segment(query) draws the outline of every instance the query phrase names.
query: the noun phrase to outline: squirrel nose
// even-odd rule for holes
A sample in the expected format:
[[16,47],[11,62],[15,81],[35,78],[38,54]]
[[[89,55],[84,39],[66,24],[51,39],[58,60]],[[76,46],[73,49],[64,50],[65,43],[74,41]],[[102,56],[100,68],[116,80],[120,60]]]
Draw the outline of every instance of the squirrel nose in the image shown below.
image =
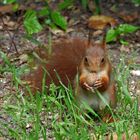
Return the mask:
[[97,73],[97,71],[96,70],[92,70],[91,73]]

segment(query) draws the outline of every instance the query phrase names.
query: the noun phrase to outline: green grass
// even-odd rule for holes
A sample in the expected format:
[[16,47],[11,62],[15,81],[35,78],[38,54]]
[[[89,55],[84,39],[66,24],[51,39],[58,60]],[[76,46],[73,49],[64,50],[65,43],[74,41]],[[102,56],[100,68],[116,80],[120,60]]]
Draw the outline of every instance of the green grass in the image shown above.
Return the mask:
[[[44,89],[45,82],[42,87],[42,94],[38,93],[34,97],[31,92],[29,96],[24,96],[18,87],[20,83],[19,76],[25,68],[21,68],[17,69],[14,65],[12,65],[2,52],[2,58],[4,59],[5,65],[1,66],[1,72],[5,70],[13,74],[13,83],[18,93],[12,93],[4,97],[3,101],[5,101],[0,110],[0,116],[5,116],[5,120],[0,117],[0,137],[5,137],[6,139],[27,140],[38,140],[41,138],[45,140],[50,138],[54,138],[58,140],[66,139],[75,140],[89,140],[95,138],[103,140],[107,134],[111,134],[116,133],[120,139],[123,133],[125,133],[128,140],[132,138],[130,137],[136,133],[140,136],[140,128],[139,124],[140,120],[140,113],[138,110],[138,101],[137,97],[132,100],[128,88],[128,80],[130,77],[130,70],[135,67],[140,68],[139,65],[131,64],[125,67],[124,56],[118,65],[118,67],[115,72],[117,84],[118,107],[117,107],[113,116],[118,120],[113,123],[106,123],[102,122],[98,115],[92,110],[88,106],[88,110],[93,114],[97,116],[98,119],[94,119],[81,109],[78,106],[73,96],[73,91],[71,87],[67,88],[62,84],[57,87],[52,83],[48,92]],[[45,75],[43,80],[45,81]]]

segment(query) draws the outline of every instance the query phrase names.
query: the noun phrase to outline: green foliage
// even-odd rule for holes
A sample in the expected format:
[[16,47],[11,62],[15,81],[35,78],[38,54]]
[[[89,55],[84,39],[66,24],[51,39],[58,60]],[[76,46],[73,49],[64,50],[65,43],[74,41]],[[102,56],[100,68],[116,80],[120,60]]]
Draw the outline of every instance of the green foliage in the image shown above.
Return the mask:
[[[63,10],[67,8],[73,4],[74,0],[66,0],[58,4],[58,8],[55,9],[58,9],[54,11],[54,10],[50,8],[48,3],[46,0],[46,6],[41,9],[42,10],[36,10],[28,9],[27,7],[27,10],[24,16],[24,24],[23,22],[26,31],[28,35],[32,35],[31,34],[40,32],[43,28],[42,26],[47,24],[47,26],[51,26],[49,27],[54,28],[58,27],[62,29],[62,30],[66,30],[67,28],[67,22],[65,18],[61,14],[61,10]],[[15,4],[13,8],[15,8],[12,10],[16,11],[18,9],[19,5],[17,0],[3,0],[2,2],[5,4],[10,4],[14,3]],[[43,22],[40,24],[38,19],[40,18],[45,18],[44,22]]]
[[126,41],[122,39],[120,39],[120,43],[124,45],[128,45],[129,43]]
[[48,16],[49,14],[49,9],[47,7],[43,7],[39,12],[38,10],[38,15],[39,17]]
[[24,26],[28,34],[31,34],[36,33],[42,30],[42,27],[37,18],[36,12],[33,10],[28,10],[25,14],[24,22]]
[[[101,12],[100,4],[100,0],[94,0],[95,7],[95,11],[94,12],[94,8],[92,12],[95,14],[99,15]],[[87,0],[80,0],[82,6],[86,11],[89,7],[89,4],[88,6],[89,1]],[[91,9],[90,8],[90,10],[91,10]]]
[[140,0],[130,0],[135,4],[136,4],[140,5]]
[[74,1],[75,0],[64,0],[64,1],[59,3],[58,6],[58,8],[60,11],[66,9],[71,6],[73,5]]
[[135,32],[136,30],[140,29],[140,27],[135,26],[127,24],[123,24],[119,25],[118,29],[117,29],[119,34],[124,33],[124,34],[129,33]]
[[110,29],[107,34],[106,41],[109,42],[114,41],[118,36],[122,34],[126,34],[134,32],[138,30],[139,28],[140,30],[140,27],[127,24],[120,24],[119,26],[114,29]]
[[27,10],[27,12],[25,14],[24,22],[24,26],[26,30],[27,33],[30,34],[37,33],[41,31],[43,27],[42,26],[37,19],[42,17],[45,18],[44,23],[48,25],[52,28],[56,27],[57,26],[62,29],[65,30],[67,29],[67,22],[65,18],[61,15],[60,11],[55,11],[51,9],[50,8],[48,5],[45,7],[44,7],[39,11],[31,10]]
[[16,3],[18,1],[16,0],[3,0],[4,5],[5,4],[9,4]]
[[88,0],[81,0],[82,7],[85,9],[87,9],[88,4]]
[[65,30],[66,30],[67,26],[67,23],[65,19],[60,13],[61,12],[53,11],[52,10],[51,15],[52,21],[58,26]]
[[100,1],[101,0],[93,0],[95,1],[96,9],[95,13],[97,14],[101,14]]

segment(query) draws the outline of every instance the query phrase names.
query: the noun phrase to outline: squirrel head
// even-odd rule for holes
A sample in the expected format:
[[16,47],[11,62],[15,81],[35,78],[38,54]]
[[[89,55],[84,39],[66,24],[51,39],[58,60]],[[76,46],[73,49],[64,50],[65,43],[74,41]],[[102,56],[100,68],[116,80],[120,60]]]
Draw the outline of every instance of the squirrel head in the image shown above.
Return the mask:
[[[79,71],[80,77],[80,83],[82,86],[84,82],[85,83],[89,86],[92,86],[98,79],[102,81],[108,81],[109,75],[110,75],[110,71],[111,69],[109,60],[107,55],[106,44],[105,42],[100,42],[102,43],[90,43],[87,49],[86,50],[85,54],[82,60]],[[105,85],[109,85],[104,83],[109,83],[107,82],[103,82],[104,84],[102,85],[104,85],[102,89],[106,89],[106,87],[104,88]]]
[[91,73],[97,73],[103,69],[105,68],[103,67],[105,67],[108,60],[107,56],[106,47],[106,43],[103,41],[102,43],[96,44],[95,44],[91,42],[88,47],[88,48],[85,53],[85,57],[84,55],[82,62],[81,63],[81,71],[82,69],[83,67],[84,69],[85,70]]
[[107,28],[105,28],[103,34],[103,38],[101,42],[99,43],[93,43],[95,42],[91,40],[91,32],[89,32],[89,36],[88,40],[87,49],[85,53],[85,55],[82,61],[82,62],[81,66],[82,64],[86,70],[92,73],[96,73],[95,74],[99,72],[103,69],[104,69],[108,61],[107,55],[106,44],[106,40]]

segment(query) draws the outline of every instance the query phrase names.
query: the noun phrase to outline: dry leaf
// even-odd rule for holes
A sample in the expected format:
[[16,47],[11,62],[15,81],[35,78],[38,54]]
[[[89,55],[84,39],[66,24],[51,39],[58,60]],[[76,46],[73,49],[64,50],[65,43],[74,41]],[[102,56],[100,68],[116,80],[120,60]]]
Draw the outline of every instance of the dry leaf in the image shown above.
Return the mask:
[[59,34],[60,35],[64,35],[65,32],[63,30],[56,28],[58,29],[54,29],[50,28],[50,32],[51,30],[52,34],[57,35]]
[[[10,13],[14,11],[15,10],[13,10],[15,5],[13,4],[8,4],[10,5],[6,5],[0,6],[0,13],[6,14],[4,13]],[[25,8],[25,6],[24,5],[20,5],[18,9],[19,10],[24,10]]]
[[[118,133],[112,133],[114,134],[109,134],[106,138],[106,140],[119,140],[120,139],[117,134]],[[139,140],[139,136],[137,134],[133,134],[131,137],[130,135],[131,139],[132,140]],[[127,138],[126,133],[123,133],[121,137],[122,140],[127,140]]]
[[89,28],[102,30],[107,26],[105,25],[111,24],[109,25],[114,26],[118,23],[117,22],[114,18],[108,16],[100,15],[95,15],[97,16],[92,16],[89,18],[88,25]]
[[130,52],[130,48],[124,45],[121,45],[120,50],[122,52],[130,53],[128,52]]
[[126,22],[132,22],[137,19],[138,19],[139,14],[138,13],[138,12],[127,13],[124,11],[120,13],[119,14],[120,18],[121,18]]

